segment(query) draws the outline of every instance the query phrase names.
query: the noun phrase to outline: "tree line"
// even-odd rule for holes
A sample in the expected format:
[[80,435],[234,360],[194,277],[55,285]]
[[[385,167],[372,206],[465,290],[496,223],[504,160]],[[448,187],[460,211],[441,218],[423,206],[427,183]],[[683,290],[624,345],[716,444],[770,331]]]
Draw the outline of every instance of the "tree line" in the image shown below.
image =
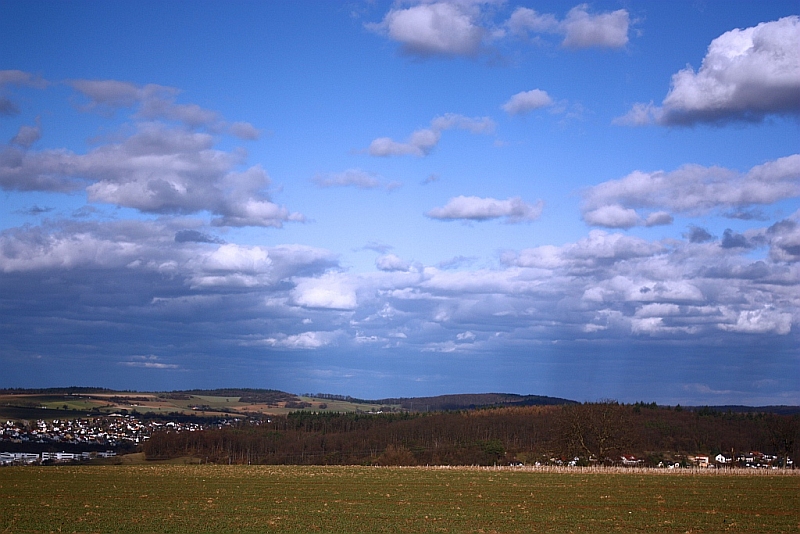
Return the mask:
[[800,416],[684,410],[644,404],[626,405],[608,401],[570,405],[510,407],[454,412],[369,414],[297,412],[260,421],[241,422],[232,427],[196,432],[156,431],[142,447],[148,459],[194,456],[215,463],[427,465],[484,465],[559,461],[578,458],[582,461],[609,464],[617,463],[623,454],[634,455],[649,466],[693,454],[710,454],[754,451],[795,458],[799,442]]

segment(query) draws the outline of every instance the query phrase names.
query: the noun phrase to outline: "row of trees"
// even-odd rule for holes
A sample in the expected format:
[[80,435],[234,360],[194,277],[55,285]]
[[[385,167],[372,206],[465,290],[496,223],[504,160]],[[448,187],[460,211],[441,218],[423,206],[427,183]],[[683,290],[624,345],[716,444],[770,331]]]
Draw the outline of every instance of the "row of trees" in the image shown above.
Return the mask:
[[193,455],[215,462],[288,464],[485,465],[579,457],[612,464],[623,454],[634,454],[651,464],[680,455],[737,451],[742,452],[756,451],[794,457],[799,440],[800,418],[796,416],[683,411],[646,405],[624,405],[608,401],[599,403],[503,408],[456,412],[380,414],[376,415],[298,412],[257,424],[243,423],[231,428],[188,433],[156,432],[143,447],[148,458],[164,458]]

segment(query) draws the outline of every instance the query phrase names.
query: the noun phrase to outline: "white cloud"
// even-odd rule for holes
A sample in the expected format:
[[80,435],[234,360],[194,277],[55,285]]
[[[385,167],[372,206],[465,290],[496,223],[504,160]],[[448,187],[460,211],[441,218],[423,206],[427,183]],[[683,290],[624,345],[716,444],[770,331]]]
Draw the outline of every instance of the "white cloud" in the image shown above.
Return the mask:
[[296,278],[296,286],[292,292],[293,299],[298,305],[309,308],[322,308],[342,310],[351,310],[357,307],[356,285],[352,279],[346,275],[338,273],[329,273],[317,278]]
[[368,149],[369,154],[373,156],[387,156],[410,155],[421,157],[428,155],[438,144],[443,131],[452,129],[465,130],[475,133],[490,133],[494,131],[495,123],[489,117],[473,118],[465,117],[461,115],[448,113],[444,115],[436,117],[432,120],[429,128],[417,130],[411,134],[408,141],[404,143],[397,142],[387,137],[378,138],[372,141]]
[[473,19],[473,11],[462,3],[437,2],[422,4],[403,9],[391,9],[380,24],[366,25],[372,30],[386,35],[391,39],[401,44],[403,51],[409,54],[424,56],[439,55],[451,56],[460,55],[473,55],[477,53],[485,32]]
[[588,4],[581,4],[571,9],[562,24],[565,35],[563,46],[571,48],[587,48],[591,47],[620,48],[625,46],[628,42],[629,14],[625,9],[608,13],[594,14],[588,13]]
[[596,226],[601,226],[609,228],[630,228],[641,223],[641,220],[635,210],[615,204],[611,204],[602,206],[593,210],[584,212],[583,217],[588,224]]
[[375,262],[377,268],[382,271],[408,271],[412,267],[410,263],[393,254],[385,254],[378,257]]
[[743,310],[739,312],[735,323],[731,324],[724,324],[718,325],[721,329],[734,332],[755,334],[774,333],[785,335],[791,331],[792,317],[791,313],[783,313],[767,308],[752,310]]
[[41,132],[40,119],[37,117],[35,126],[24,125],[20,126],[18,132],[11,140],[11,144],[15,144],[25,149],[27,149],[41,138]]
[[315,331],[309,331],[298,334],[281,336],[276,338],[271,338],[265,339],[263,343],[270,346],[292,349],[310,350],[317,349],[327,346],[333,343],[340,334],[339,332]]
[[501,108],[511,115],[520,115],[525,114],[533,110],[553,105],[553,100],[546,92],[538,89],[518,93],[512,96]]
[[673,216],[668,213],[663,211],[655,212],[648,215],[646,219],[644,224],[649,227],[654,226],[668,225],[673,223],[674,219]]
[[475,340],[476,336],[473,332],[469,331],[467,331],[457,334],[456,338],[458,341],[467,342],[471,342]]
[[513,34],[519,36],[527,36],[529,32],[544,33],[557,32],[560,26],[559,22],[553,14],[541,14],[532,9],[524,7],[518,7],[511,15],[506,24]]
[[358,169],[349,169],[340,173],[322,174],[318,174],[313,178],[313,182],[318,186],[323,188],[352,186],[361,189],[373,189],[382,186],[382,182],[377,175]]
[[450,199],[445,206],[431,209],[426,215],[431,218],[446,220],[469,220],[482,221],[505,217],[507,223],[516,223],[534,221],[541,216],[544,204],[541,200],[532,205],[526,203],[519,197],[514,197],[504,200],[489,198],[459,196]]
[[118,362],[122,365],[130,367],[136,367],[154,369],[176,369],[180,367],[175,364],[169,364],[157,361],[161,359],[153,354],[148,356],[133,356],[130,361]]
[[627,44],[630,19],[628,12],[624,9],[606,13],[594,14],[589,13],[587,4],[580,4],[569,11],[564,19],[560,21],[552,14],[541,14],[529,8],[519,7],[512,14],[506,24],[512,34],[521,37],[528,37],[530,33],[560,34],[564,36],[562,46],[574,49],[578,49],[594,47],[609,48],[621,48]]
[[[628,228],[641,224],[648,226],[671,223],[670,212],[697,215],[708,213],[715,210],[727,210],[755,205],[765,205],[800,196],[800,155],[796,154],[755,166],[744,174],[718,167],[705,167],[697,165],[686,165],[672,172],[657,171],[649,172],[635,171],[622,179],[607,181],[584,191],[583,217],[588,224],[617,228]],[[635,210],[659,210],[646,215],[640,214]]]
[[102,145],[82,155],[65,150],[25,151],[9,146],[0,152],[0,187],[7,190],[23,190],[67,192],[85,188],[91,202],[104,202],[152,213],[193,213],[206,210],[215,215],[214,224],[222,226],[253,226],[280,227],[286,222],[302,221],[305,217],[272,203],[267,192],[270,180],[266,172],[257,165],[239,173],[232,169],[243,162],[243,156],[237,152],[224,152],[213,148],[214,140],[211,135],[149,122],[139,124],[136,131],[119,143]]
[[774,21],[761,23],[754,27],[728,31],[712,41],[698,71],[688,67],[673,75],[669,92],[660,107],[638,103],[624,116],[615,120],[617,124],[640,125],[654,123],[669,125],[690,125],[698,123],[720,123],[734,120],[759,121],[769,114],[800,114],[800,16],[791,16]]
[[445,0],[441,1],[424,1],[410,7],[392,8],[380,23],[366,24],[367,28],[400,44],[404,53],[421,57],[440,56],[450,57],[457,56],[475,57],[493,43],[511,36],[526,39],[533,34],[554,34],[563,36],[562,47],[578,49],[593,47],[620,48],[627,44],[630,19],[626,10],[595,14],[589,12],[587,4],[580,4],[571,9],[562,21],[550,13],[539,13],[529,8],[518,6],[504,23],[495,23],[492,19],[498,10],[489,8],[489,5],[503,3],[490,0],[484,1]]

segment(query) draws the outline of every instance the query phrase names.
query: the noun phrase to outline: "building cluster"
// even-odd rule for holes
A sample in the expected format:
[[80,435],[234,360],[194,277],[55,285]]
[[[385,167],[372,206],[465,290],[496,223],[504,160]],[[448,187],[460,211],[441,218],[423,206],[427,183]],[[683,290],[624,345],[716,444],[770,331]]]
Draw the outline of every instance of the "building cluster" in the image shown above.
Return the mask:
[[793,467],[793,462],[791,458],[784,458],[774,455],[766,454],[755,451],[744,453],[727,454],[721,453],[714,456],[690,456],[686,458],[693,466],[703,468],[717,468],[736,467],[762,469],[766,469],[778,467]]
[[15,452],[0,452],[0,466],[15,465],[25,465],[45,463],[58,463],[80,461],[88,461],[100,458],[108,458],[116,456],[116,452],[112,450],[107,451],[77,452],[45,452],[37,453]]
[[[15,452],[0,452],[0,465],[54,462],[83,461],[115,455],[114,448],[138,445],[149,439],[153,432],[166,430],[178,432],[191,432],[209,429],[216,429],[235,424],[237,419],[222,420],[209,424],[203,424],[195,422],[162,421],[142,421],[131,415],[111,414],[107,416],[67,420],[6,421],[0,429],[0,451],[3,443],[28,445],[35,444],[52,449],[68,444],[70,449],[92,448],[90,452],[47,452],[37,453]],[[106,447],[106,451],[98,450]]]

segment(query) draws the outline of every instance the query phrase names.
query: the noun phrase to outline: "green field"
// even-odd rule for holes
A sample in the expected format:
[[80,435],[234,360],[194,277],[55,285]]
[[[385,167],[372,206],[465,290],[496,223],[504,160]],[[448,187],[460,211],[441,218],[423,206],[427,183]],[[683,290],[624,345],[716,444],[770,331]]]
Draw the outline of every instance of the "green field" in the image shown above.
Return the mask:
[[503,470],[344,467],[169,465],[142,466],[14,467],[0,469],[0,532],[480,532],[740,532],[800,532],[800,476],[684,475],[567,473]]

